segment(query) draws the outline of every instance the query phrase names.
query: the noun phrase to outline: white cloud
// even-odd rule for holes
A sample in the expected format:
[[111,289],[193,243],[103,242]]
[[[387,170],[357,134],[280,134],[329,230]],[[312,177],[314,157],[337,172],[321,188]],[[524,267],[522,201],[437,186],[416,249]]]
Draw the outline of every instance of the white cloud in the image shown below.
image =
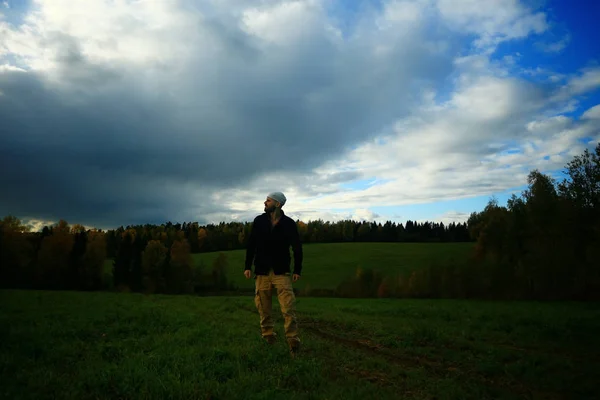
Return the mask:
[[[24,169],[33,168],[29,178],[37,177],[41,192],[80,202],[64,204],[63,210],[43,209],[43,217],[70,212],[82,222],[112,218],[110,224],[152,219],[187,220],[205,218],[210,221],[248,220],[261,210],[266,192],[282,189],[289,198],[286,210],[301,218],[385,220],[391,216],[374,214],[370,207],[422,203],[491,194],[524,184],[530,168],[555,169],[582,146],[577,142],[598,128],[597,108],[589,109],[579,122],[562,114],[578,107],[577,97],[600,86],[600,70],[592,67],[567,77],[542,68],[514,73],[520,69],[520,53],[493,60],[491,54],[500,42],[533,36],[551,29],[545,14],[532,11],[516,0],[438,0],[386,1],[379,14],[364,13],[345,36],[323,3],[315,0],[249,2],[233,0],[194,4],[176,1],[96,1],[38,0],[18,28],[0,21],[0,58],[9,55],[14,61],[0,62],[0,87],[3,101],[14,98],[12,113],[3,115],[18,125],[11,133],[9,145],[30,150],[10,154],[34,154],[33,146],[45,143],[68,161],[69,175],[52,162],[33,169],[35,157],[19,160]],[[31,215],[40,205],[31,200],[40,194],[33,189],[29,195],[14,193],[10,207],[22,207],[22,214]],[[349,189],[341,184],[368,179],[376,183],[363,189]],[[85,186],[86,193],[65,197],[62,192]],[[439,218],[463,218],[461,214],[447,214]],[[525,78],[544,77],[541,85]],[[107,203],[113,207],[98,213]],[[29,104],[29,114],[20,105]]]
[[505,119],[510,116],[517,114],[524,111],[523,107],[537,107],[532,98],[536,95],[534,94],[525,82],[520,82],[516,79],[505,79],[487,76],[477,77],[475,82],[470,82],[455,93],[450,103],[454,107],[461,111],[462,116],[473,119],[484,120],[490,120]]
[[564,81],[567,77],[564,75],[548,69],[539,67],[534,68],[521,68],[521,74],[524,76],[528,76],[533,77],[537,79],[544,79],[554,84]]
[[566,83],[556,92],[552,98],[552,100],[558,102],[567,100],[573,97],[585,94],[600,88],[600,67],[590,67],[582,70],[577,74],[570,76]]
[[561,39],[557,41],[549,43],[538,43],[537,46],[540,50],[549,53],[559,53],[563,51],[567,47],[571,40],[571,36],[568,34]]
[[5,8],[10,9],[10,6],[8,2],[7,1],[3,1],[2,4]]
[[265,41],[269,44],[284,45],[288,43],[311,39],[315,32],[319,32],[327,22],[324,18],[323,11],[317,2],[309,1],[304,2],[300,1],[294,1],[244,10],[242,19],[243,29],[247,32]]
[[600,119],[600,104],[599,104],[585,111],[582,116],[582,119]]
[[6,64],[0,64],[0,73],[11,71],[14,72],[26,72],[26,70],[12,65]]
[[595,68],[591,68],[584,70],[582,74],[571,79],[567,84],[567,88],[571,94],[576,95],[585,93],[596,89],[600,87],[600,66]]
[[533,33],[539,34],[545,31],[548,27],[545,14],[540,12],[534,13],[518,1],[514,0],[489,0],[483,3],[476,0],[437,0],[438,8],[443,17],[456,29],[465,33],[472,33],[480,36],[473,42],[477,47],[489,51],[503,41],[525,37]]
[[378,26],[382,29],[390,28],[396,24],[410,24],[417,23],[423,19],[426,12],[430,12],[430,8],[428,2],[420,1],[391,1],[384,4],[383,10],[383,15],[378,20]]
[[544,133],[560,131],[568,127],[572,123],[572,119],[568,117],[561,115],[556,116],[540,120],[536,120],[529,122],[526,126],[528,131],[533,133],[544,134]]
[[415,221],[419,223],[430,222],[440,222],[445,224],[446,226],[452,223],[466,223],[470,215],[470,213],[461,212],[457,211],[449,211],[440,215],[436,215],[431,218],[427,219],[419,219]]
[[[133,67],[143,67],[149,71],[170,65],[170,60],[179,59],[188,55],[189,47],[179,39],[187,35],[190,40],[198,33],[200,15],[194,17],[173,6],[171,1],[121,1],[116,3],[107,1],[74,2],[66,0],[39,0],[34,3],[34,7],[25,18],[25,24],[16,30],[0,25],[5,34],[1,41],[7,52],[16,56],[19,60],[33,70],[42,72],[49,78],[55,78],[63,84],[68,80],[76,61],[99,66],[118,65],[121,70]],[[63,70],[65,63],[71,66],[67,72]]]
[[22,223],[28,228],[30,232],[39,232],[46,226],[50,227],[51,226],[57,222],[58,221],[48,220],[42,220],[34,218],[30,218],[26,217],[22,219]]
[[[415,111],[412,117],[398,121],[395,131],[386,136],[385,140],[375,140],[367,143],[323,167],[320,173],[335,173],[337,165],[358,170],[363,179],[375,177],[385,182],[362,190],[346,190],[339,188],[333,193],[316,199],[302,198],[306,205],[316,208],[358,208],[362,205],[375,203],[380,206],[404,205],[487,195],[508,190],[526,184],[527,175],[534,167],[544,171],[554,171],[563,167],[572,157],[581,153],[585,147],[578,141],[599,131],[600,122],[578,122],[564,115],[544,116],[542,112],[546,104],[542,101],[536,88],[513,78],[502,79],[495,77],[484,76],[476,78],[464,77],[471,84],[460,87],[445,105]],[[594,107],[583,116],[590,118],[597,114]],[[445,216],[443,221],[451,221]]]

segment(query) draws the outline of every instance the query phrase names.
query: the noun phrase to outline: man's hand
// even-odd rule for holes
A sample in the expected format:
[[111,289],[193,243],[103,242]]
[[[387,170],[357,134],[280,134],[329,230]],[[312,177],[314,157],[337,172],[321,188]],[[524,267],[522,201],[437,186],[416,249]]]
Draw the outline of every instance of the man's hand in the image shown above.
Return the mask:
[[245,269],[244,274],[246,278],[246,279],[250,279],[251,275],[251,270],[246,270]]
[[293,282],[295,282],[300,279],[301,276],[297,274],[293,274]]

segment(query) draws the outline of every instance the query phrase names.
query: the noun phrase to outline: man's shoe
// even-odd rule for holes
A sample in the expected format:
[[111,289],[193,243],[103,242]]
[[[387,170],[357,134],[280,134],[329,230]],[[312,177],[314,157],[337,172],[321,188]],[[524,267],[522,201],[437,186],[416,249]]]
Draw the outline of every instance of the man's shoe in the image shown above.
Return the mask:
[[288,342],[291,356],[293,357],[295,356],[299,353],[300,349],[300,341],[297,339],[288,340]]
[[276,337],[273,335],[266,335],[268,336],[264,336],[265,341],[269,344],[271,345],[276,343]]

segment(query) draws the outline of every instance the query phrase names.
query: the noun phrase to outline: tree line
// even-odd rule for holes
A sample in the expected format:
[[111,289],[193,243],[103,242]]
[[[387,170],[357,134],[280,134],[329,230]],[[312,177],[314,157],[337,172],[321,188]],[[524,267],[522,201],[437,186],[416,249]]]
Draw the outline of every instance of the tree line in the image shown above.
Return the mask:
[[[358,271],[354,277],[343,282],[330,295],[350,297],[434,297],[520,299],[600,299],[600,143],[593,153],[587,150],[567,164],[563,181],[558,182],[536,170],[529,173],[527,189],[519,196],[513,195],[503,207],[493,198],[481,212],[473,212],[466,223],[449,224],[409,221],[405,224],[345,221],[332,223],[320,221],[296,221],[303,243],[355,242],[423,242],[474,241],[474,252],[468,260],[459,260],[443,265],[430,265],[414,271],[408,275],[382,276],[376,271]],[[7,216],[0,223],[0,287],[75,290],[98,290],[114,288],[149,293],[188,293],[234,289],[226,279],[226,257],[222,254],[211,267],[195,268],[191,254],[200,252],[244,249],[251,227],[250,223],[222,223],[201,226],[197,223],[128,226],[106,231],[85,229],[82,225],[70,225],[64,220],[53,226],[45,226],[41,232],[31,232],[15,217]]]
[[42,232],[29,232],[27,227],[18,219],[12,216],[6,216],[0,223],[0,288],[9,288],[57,289],[62,290],[98,290],[103,288],[102,276],[106,253],[105,233],[100,230],[89,230],[78,224],[71,226],[64,220],[59,221],[55,226]]
[[182,231],[162,226],[151,229],[131,227],[120,233],[117,240],[118,246],[114,258],[107,258],[111,235],[100,230],[89,230],[80,225],[71,226],[63,219],[53,226],[46,227],[40,232],[29,232],[27,227],[17,218],[9,216],[0,221],[0,288],[55,290],[107,290],[132,291],[150,293],[191,294],[201,289],[222,290],[230,288],[225,276],[226,261],[224,255],[216,259],[211,271],[207,272],[194,267],[189,244]]
[[431,265],[399,276],[384,276],[373,270],[357,270],[355,276],[340,283],[337,289],[324,294],[346,297],[403,297],[547,300],[600,300],[600,143],[593,152],[586,150],[567,164],[564,171],[566,178],[559,182],[536,170],[529,172],[527,189],[518,196],[513,194],[504,207],[492,198],[482,212],[472,212],[467,222],[471,238],[475,241],[474,252],[468,260],[457,260],[440,265]]
[[[466,222],[447,224],[427,221],[421,222],[408,220],[405,224],[388,221],[382,223],[363,221],[344,220],[335,222],[324,221],[320,219],[306,223],[297,219],[296,223],[303,243],[366,242],[463,242],[472,241]],[[152,231],[177,232],[188,242],[191,254],[197,253],[245,249],[252,224],[248,222],[230,222],[226,223],[201,225],[196,222],[173,223],[168,222],[161,225],[153,225],[149,224],[121,227],[106,232],[107,250],[108,257],[112,258],[116,256],[125,232],[130,229],[148,236]]]
[[[39,232],[32,232],[15,216],[7,216],[0,223],[0,275],[2,279],[1,287],[74,290],[96,290],[113,289],[151,293],[186,293],[235,289],[226,279],[226,256],[219,257],[211,267],[197,268],[193,264],[192,254],[196,253],[245,249],[252,224],[236,222],[202,225],[196,222],[135,225],[104,231],[96,229],[90,230],[78,224],[70,226],[67,221],[61,220],[55,225],[45,227]],[[389,221],[383,223],[347,221],[332,222],[319,220],[306,222],[296,221],[303,243],[360,242],[441,242],[470,240],[466,223],[453,223],[446,225],[442,223],[407,221],[406,225]]]

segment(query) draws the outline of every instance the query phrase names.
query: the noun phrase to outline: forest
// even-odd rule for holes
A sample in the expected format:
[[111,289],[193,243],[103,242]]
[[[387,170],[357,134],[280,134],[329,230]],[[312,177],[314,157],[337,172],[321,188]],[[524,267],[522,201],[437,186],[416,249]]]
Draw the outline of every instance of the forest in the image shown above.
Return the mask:
[[[513,195],[504,207],[492,198],[482,211],[472,212],[467,222],[445,225],[441,223],[408,221],[404,224],[349,221],[296,221],[303,243],[366,242],[432,242],[474,242],[474,252],[468,259],[446,265],[427,266],[412,272],[410,276],[382,277],[372,270],[359,275],[351,282],[340,282],[339,295],[350,296],[448,297],[514,299],[595,299],[600,295],[600,143],[592,152],[587,149],[568,163],[564,169],[565,178],[559,182],[537,170],[529,172],[527,189],[519,196]],[[74,290],[106,290],[102,279],[106,259],[113,260],[112,271],[113,287],[122,290],[151,293],[192,293],[204,290],[234,290],[224,279],[226,256],[218,258],[210,271],[198,271],[193,264],[193,253],[244,249],[252,223],[227,223],[200,225],[196,222],[152,224],[122,227],[106,231],[91,229],[62,220],[33,233],[16,217],[8,215],[0,223],[0,287],[7,288]]]

